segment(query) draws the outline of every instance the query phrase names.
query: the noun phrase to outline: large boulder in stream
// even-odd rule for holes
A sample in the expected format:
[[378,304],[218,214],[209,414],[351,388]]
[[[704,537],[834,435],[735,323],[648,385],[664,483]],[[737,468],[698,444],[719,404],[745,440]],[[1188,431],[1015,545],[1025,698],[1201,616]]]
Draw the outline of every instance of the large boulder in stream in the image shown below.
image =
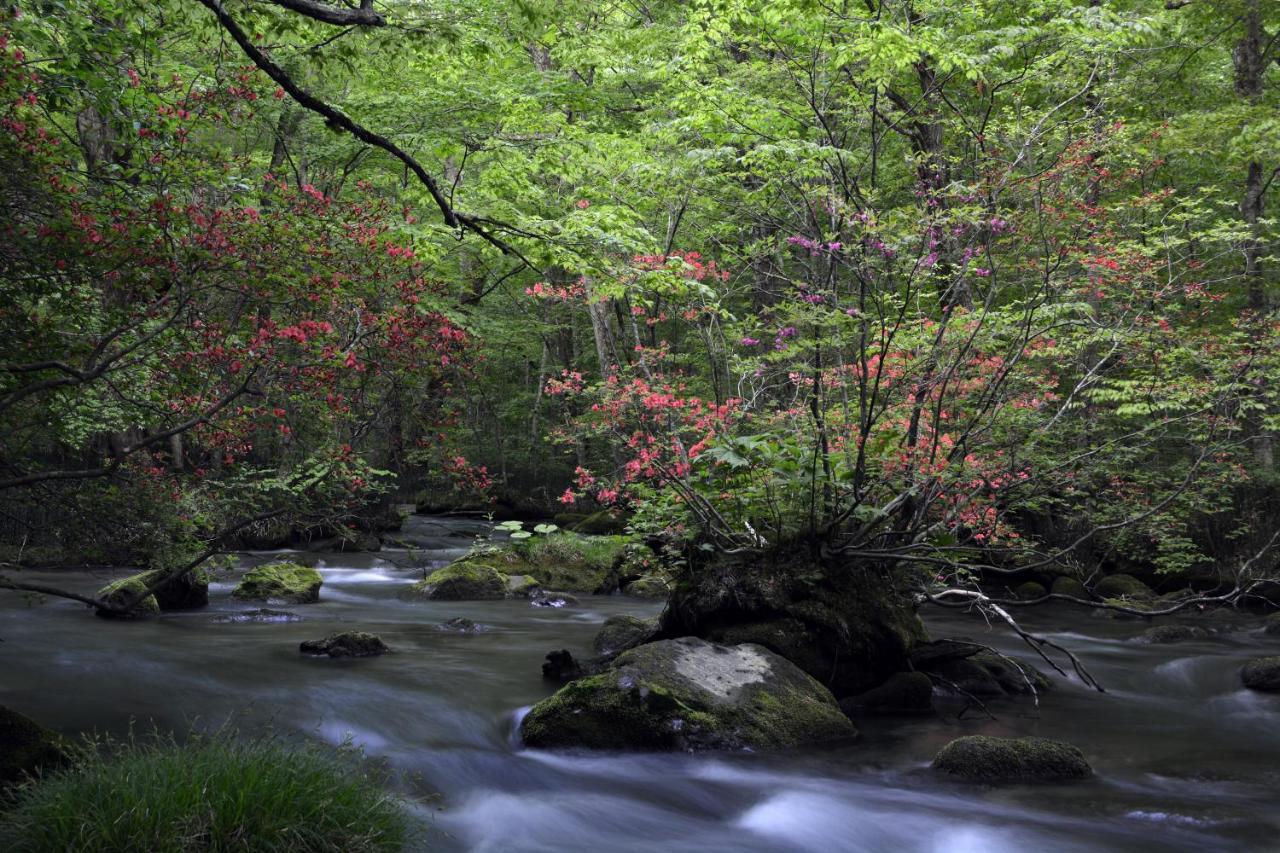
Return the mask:
[[303,641],[298,649],[304,654],[334,658],[355,657],[367,657],[381,655],[391,650],[380,637],[372,633],[356,631],[349,631],[331,634],[319,640]]
[[0,706],[0,792],[22,781],[24,777],[37,771],[55,768],[67,760],[69,747],[62,737],[25,716],[4,706]]
[[1080,750],[1069,744],[1042,738],[1030,737],[1013,739],[987,736],[965,736],[952,741],[941,749],[932,763],[933,770],[961,780],[989,783],[998,782],[1057,782],[1084,779],[1092,776],[1092,769]]
[[[198,609],[208,606],[208,579],[202,572],[193,571],[171,581],[147,596],[127,615],[104,609],[97,609],[97,615],[113,618],[135,618],[163,612]],[[166,570],[157,569],[140,573],[116,580],[99,590],[98,597],[112,605],[121,606],[165,578],[167,574]]]
[[1241,671],[1241,676],[1244,686],[1253,690],[1267,692],[1275,692],[1280,691],[1280,656],[1269,656],[1256,658],[1248,662]]
[[234,599],[269,602],[282,602],[296,604],[313,603],[319,600],[319,592],[323,582],[321,575],[316,569],[295,563],[284,562],[255,567],[245,574],[231,594]]
[[779,656],[757,645],[722,646],[691,637],[649,643],[622,653],[607,671],[573,681],[533,707],[521,724],[521,734],[527,746],[547,748],[579,747],[620,750],[769,749],[856,736],[856,730],[824,686]]
[[437,570],[423,580],[414,584],[401,593],[401,597],[409,600],[418,599],[460,601],[473,600],[496,600],[505,598],[508,592],[507,577],[488,565],[467,559],[462,559]]
[[893,576],[857,565],[816,567],[811,561],[773,563],[743,558],[724,558],[707,565],[675,587],[662,618],[661,636],[697,636],[723,644],[756,643],[783,657],[831,689],[838,698],[857,694],[879,685],[895,673],[910,669],[908,658],[913,647],[928,640],[907,589],[899,588]]

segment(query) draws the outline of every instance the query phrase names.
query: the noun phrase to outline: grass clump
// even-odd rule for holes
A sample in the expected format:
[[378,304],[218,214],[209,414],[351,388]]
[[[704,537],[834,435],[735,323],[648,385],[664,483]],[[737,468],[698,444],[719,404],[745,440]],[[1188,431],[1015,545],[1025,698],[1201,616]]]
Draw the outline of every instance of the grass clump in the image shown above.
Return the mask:
[[224,733],[179,744],[165,737],[119,744],[107,755],[92,750],[74,767],[26,782],[17,792],[17,801],[0,822],[0,849],[35,853],[47,851],[149,851],[153,853],[256,851],[287,853],[291,851],[400,851],[410,838],[410,822],[401,805],[343,754],[314,745],[290,746],[273,739],[242,741]]

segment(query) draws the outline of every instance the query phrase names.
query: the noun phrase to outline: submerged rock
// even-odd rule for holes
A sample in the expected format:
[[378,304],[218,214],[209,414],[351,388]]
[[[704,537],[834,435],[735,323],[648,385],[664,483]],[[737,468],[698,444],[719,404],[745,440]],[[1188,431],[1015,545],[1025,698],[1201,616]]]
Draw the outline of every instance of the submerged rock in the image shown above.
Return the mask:
[[376,634],[364,632],[350,631],[331,634],[322,639],[301,642],[299,649],[301,653],[313,655],[326,655],[332,658],[378,656],[391,650]]
[[1085,779],[1092,775],[1092,769],[1079,749],[1069,744],[1041,738],[1031,737],[1014,739],[985,736],[966,736],[952,741],[941,749],[931,765],[937,771],[959,779],[981,782],[1024,781],[1040,781],[1049,782]]
[[638,750],[766,749],[854,736],[857,732],[825,687],[789,662],[766,649],[754,645],[722,646],[691,637],[645,644],[623,653],[606,672],[576,680],[533,707],[522,723],[521,734],[527,746]]
[[318,601],[323,579],[316,569],[295,563],[285,562],[255,567],[245,574],[231,594],[235,599],[273,602],[278,601],[296,604],[314,603]]
[[615,615],[607,619],[593,640],[593,650],[600,658],[611,659],[621,653],[651,640],[657,631],[657,619],[646,620],[630,615]]
[[579,603],[576,597],[568,593],[556,591],[546,591],[540,590],[530,597],[530,605],[537,607],[543,607],[558,608],[575,605]]
[[61,736],[24,715],[0,705],[0,793],[6,788],[21,782],[24,777],[38,771],[56,768],[67,760],[70,747]]
[[1211,636],[1206,629],[1200,627],[1180,624],[1166,624],[1152,627],[1143,632],[1135,639],[1139,642],[1149,644],[1169,644],[1191,640],[1203,639]]
[[584,675],[585,671],[568,650],[562,649],[548,652],[542,665],[542,674],[544,679],[557,682],[571,681]]
[[1253,659],[1246,663],[1241,672],[1242,681],[1245,687],[1256,691],[1271,692],[1280,691],[1280,656],[1267,656]]
[[295,622],[302,621],[302,617],[288,611],[274,610],[266,608],[261,608],[242,612],[226,614],[213,617],[211,621],[221,624]]
[[434,572],[425,579],[414,584],[401,594],[402,598],[458,601],[469,600],[495,600],[505,598],[507,593],[507,578],[494,568],[464,559],[450,564]]
[[461,617],[456,617],[436,626],[439,630],[456,632],[461,633],[478,633],[487,629],[487,626],[475,622],[469,618]]
[[933,683],[926,674],[919,672],[896,673],[879,686],[863,693],[841,700],[839,706],[849,716],[884,714],[888,715],[928,713],[932,711]]

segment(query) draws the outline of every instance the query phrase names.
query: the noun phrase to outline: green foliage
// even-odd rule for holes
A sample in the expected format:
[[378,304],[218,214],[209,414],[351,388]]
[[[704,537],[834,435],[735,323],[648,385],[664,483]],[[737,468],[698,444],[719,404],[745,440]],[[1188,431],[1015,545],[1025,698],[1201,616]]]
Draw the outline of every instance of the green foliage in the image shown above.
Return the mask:
[[230,851],[401,851],[411,835],[411,825],[401,805],[359,767],[355,756],[313,745],[294,746],[275,739],[240,740],[226,733],[194,737],[184,745],[162,738],[105,744],[100,751],[89,750],[77,765],[31,780],[19,790],[19,799],[0,826],[0,847],[37,853],[71,850]]

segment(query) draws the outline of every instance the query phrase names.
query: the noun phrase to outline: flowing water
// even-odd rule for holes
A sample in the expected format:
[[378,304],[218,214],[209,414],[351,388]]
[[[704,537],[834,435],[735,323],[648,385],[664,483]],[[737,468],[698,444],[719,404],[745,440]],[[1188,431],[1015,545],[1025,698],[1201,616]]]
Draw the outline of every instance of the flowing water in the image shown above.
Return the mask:
[[[862,722],[858,741],[779,754],[637,755],[547,753],[522,750],[514,733],[521,712],[552,690],[540,679],[541,658],[553,647],[586,651],[599,624],[614,613],[657,614],[658,604],[620,597],[584,597],[576,608],[534,608],[526,602],[401,602],[395,594],[430,566],[460,555],[485,524],[414,516],[403,534],[414,550],[316,555],[325,581],[320,604],[292,607],[302,621],[233,622],[226,619],[256,606],[231,601],[232,576],[213,584],[209,610],[132,623],[98,621],[73,601],[28,604],[14,594],[0,596],[0,702],[63,731],[124,732],[133,722],[181,731],[231,720],[246,732],[266,726],[338,743],[349,737],[399,772],[397,782],[427,826],[430,850],[515,851],[947,851],[1280,851],[1280,697],[1242,690],[1237,669],[1250,656],[1280,652],[1280,640],[1253,629],[1165,647],[1134,643],[1140,623],[1096,619],[1077,611],[1035,611],[1024,622],[1075,650],[1109,690],[1104,696],[1060,676],[1038,711],[1027,701],[993,704],[994,720],[969,712],[962,717]],[[952,737],[973,733],[1046,736],[1066,740],[1082,748],[1098,772],[1094,781],[1069,785],[977,787],[941,782],[926,769],[934,752]],[[335,660],[300,657],[297,643],[347,628],[379,633],[397,653],[373,659]],[[933,636],[969,636],[1025,658],[1026,647],[964,614],[931,613],[925,619]],[[102,586],[110,572],[29,576],[87,592]],[[441,630],[440,622],[467,616],[485,627],[478,634]]]

